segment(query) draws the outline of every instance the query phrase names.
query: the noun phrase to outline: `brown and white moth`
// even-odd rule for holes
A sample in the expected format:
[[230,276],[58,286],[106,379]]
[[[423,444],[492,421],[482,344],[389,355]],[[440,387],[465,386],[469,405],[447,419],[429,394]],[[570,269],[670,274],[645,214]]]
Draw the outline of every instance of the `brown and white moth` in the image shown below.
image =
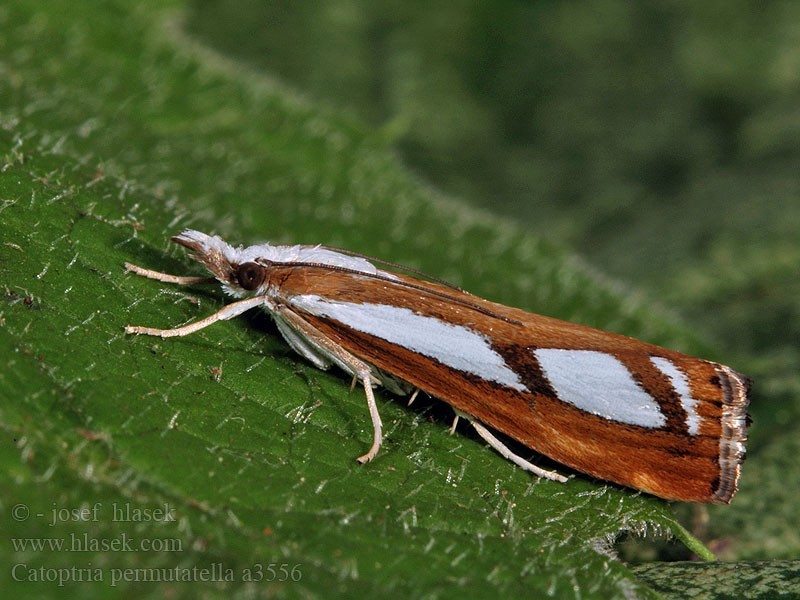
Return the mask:
[[[450,404],[485,440],[507,458],[537,475],[564,482],[566,477],[537,467],[511,451],[487,429],[496,430],[540,453],[583,473],[670,499],[706,503],[728,503],[736,491],[745,449],[749,379],[728,367],[612,333],[535,314],[484,300],[438,280],[428,281],[415,276],[421,273],[357,254],[320,246],[280,246],[265,244],[234,248],[218,237],[187,229],[171,239],[193,251],[194,257],[209,269],[213,278],[172,276],[125,263],[128,271],[169,283],[186,284],[221,282],[225,291],[239,300],[190,325],[168,330],[129,326],[125,332],[166,337],[183,336],[256,307],[267,309],[290,346],[320,369],[336,365],[363,384],[374,431],[372,447],[359,461],[372,461],[382,442],[382,425],[372,391],[377,384],[400,394],[419,389]],[[374,263],[407,271],[403,273],[380,269]]]

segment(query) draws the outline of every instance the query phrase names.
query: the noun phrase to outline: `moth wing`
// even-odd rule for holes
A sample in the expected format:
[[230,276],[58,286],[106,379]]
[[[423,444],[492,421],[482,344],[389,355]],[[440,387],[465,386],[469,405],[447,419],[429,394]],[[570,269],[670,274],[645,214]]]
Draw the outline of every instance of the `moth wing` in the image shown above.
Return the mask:
[[[622,336],[495,304],[458,291],[445,290],[450,299],[371,279],[337,274],[335,283],[328,276],[323,293],[292,295],[288,304],[325,335],[365,362],[442,400],[534,450],[582,472],[669,498],[699,502],[728,502],[735,491],[744,450],[748,379],[723,366]],[[438,291],[444,289],[434,284],[425,284]]]

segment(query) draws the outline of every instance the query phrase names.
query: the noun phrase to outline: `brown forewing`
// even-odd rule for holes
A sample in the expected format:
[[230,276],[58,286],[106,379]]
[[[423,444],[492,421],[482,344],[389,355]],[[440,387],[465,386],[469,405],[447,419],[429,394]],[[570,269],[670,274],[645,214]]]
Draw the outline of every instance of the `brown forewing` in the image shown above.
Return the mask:
[[[494,348],[520,377],[530,393],[521,392],[453,368],[385,340],[352,329],[333,320],[303,313],[307,320],[354,355],[388,373],[402,379],[544,455],[584,473],[671,499],[699,502],[728,502],[736,489],[741,457],[736,457],[734,468],[720,469],[720,443],[724,403],[732,400],[726,397],[719,365],[626,337],[500,305],[432,283],[401,275],[400,279],[431,290],[435,295],[399,284],[353,274],[313,269],[278,269],[270,275],[286,298],[296,294],[315,294],[334,301],[393,305],[482,333],[493,341]],[[657,429],[621,423],[588,413],[560,400],[543,375],[532,351],[538,348],[593,350],[613,355],[627,367],[636,381],[656,400],[667,421],[664,427]],[[669,359],[686,374],[702,420],[698,436],[688,434],[687,415],[667,377],[648,360],[656,356]],[[746,397],[736,399],[744,412]]]

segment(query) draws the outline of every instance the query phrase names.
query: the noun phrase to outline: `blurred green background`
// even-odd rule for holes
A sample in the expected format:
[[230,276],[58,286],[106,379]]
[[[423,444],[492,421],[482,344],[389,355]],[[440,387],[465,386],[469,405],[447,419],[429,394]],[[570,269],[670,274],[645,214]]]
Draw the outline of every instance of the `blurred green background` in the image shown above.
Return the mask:
[[[397,597],[537,591],[560,597],[658,597],[698,589],[708,597],[762,597],[797,591],[799,540],[800,350],[800,4],[794,2],[485,2],[313,1],[15,2],[0,7],[0,114],[4,167],[0,173],[0,287],[0,337],[8,357],[0,376],[4,474],[17,488],[2,500],[5,558],[33,560],[8,548],[8,536],[37,534],[7,520],[13,502],[168,501],[178,505],[183,537],[194,540],[186,562],[224,560],[240,565],[266,555],[308,564],[302,586],[158,585],[78,588],[84,597],[207,596],[347,597],[355,591]],[[120,272],[124,259],[175,272],[187,268],[183,253],[167,246],[166,237],[186,224],[223,233],[233,242],[328,243],[423,268],[493,300],[617,331],[729,364],[754,378],[751,437],[739,495],[727,507],[672,506],[635,495],[578,478],[567,491],[528,487],[529,478],[502,470],[479,445],[444,437],[448,413],[432,402],[413,412],[387,394],[381,409],[395,436],[374,470],[357,471],[343,458],[360,452],[364,411],[337,374],[320,375],[290,353],[263,319],[244,320],[177,345],[125,339],[118,332],[126,322],[157,326],[185,322],[218,307],[220,296],[159,291]],[[620,533],[673,533],[690,545],[670,511],[729,565],[668,563],[691,558],[683,544],[624,535],[615,547],[631,567],[593,552]],[[61,597],[59,587],[18,586],[3,574],[8,593]],[[462,454],[472,463],[458,491],[445,487]],[[127,566],[172,566],[171,556],[127,556]],[[98,360],[125,382],[123,386],[96,376]],[[209,368],[224,365],[221,387],[209,386]],[[178,410],[182,426],[167,435],[164,426]],[[293,440],[296,463],[284,456],[285,438]],[[235,466],[214,472],[223,458]]]

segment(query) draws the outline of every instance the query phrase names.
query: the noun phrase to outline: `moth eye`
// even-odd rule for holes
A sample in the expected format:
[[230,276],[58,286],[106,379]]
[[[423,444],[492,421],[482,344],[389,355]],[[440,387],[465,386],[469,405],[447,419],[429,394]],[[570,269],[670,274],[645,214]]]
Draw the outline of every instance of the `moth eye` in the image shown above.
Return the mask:
[[266,273],[264,268],[256,263],[248,262],[239,266],[237,270],[236,275],[239,285],[244,289],[250,291],[255,289],[264,281]]

